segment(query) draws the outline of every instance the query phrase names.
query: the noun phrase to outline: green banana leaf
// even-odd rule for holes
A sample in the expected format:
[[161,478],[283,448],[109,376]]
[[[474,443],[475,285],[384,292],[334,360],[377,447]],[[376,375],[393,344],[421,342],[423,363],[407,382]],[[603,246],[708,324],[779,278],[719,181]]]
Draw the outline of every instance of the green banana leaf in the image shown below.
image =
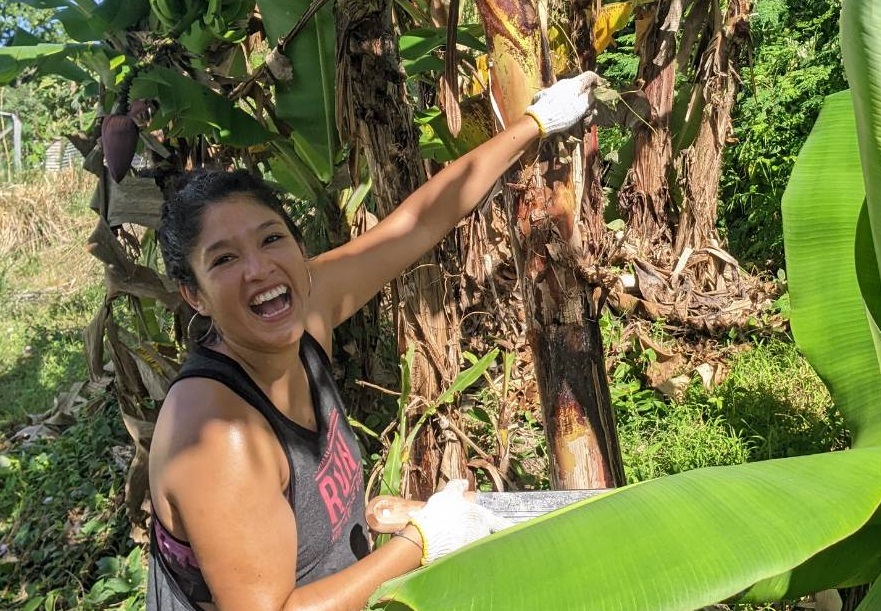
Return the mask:
[[[294,131],[293,144],[297,154],[321,182],[326,184],[331,180],[335,164],[339,161],[340,147],[335,120],[335,27],[331,2],[319,10],[286,48],[285,55],[291,61],[293,69],[293,81],[276,83],[277,116],[290,124]],[[310,4],[309,0],[258,0],[257,5],[261,12],[268,39],[274,42],[286,36],[297,23]]]
[[860,212],[857,229],[855,255],[857,276],[861,292],[864,298],[875,348],[877,353],[879,349],[879,314],[881,314],[881,279],[878,269],[872,232],[872,228],[867,205],[864,204]]
[[777,460],[737,466],[701,469],[633,486],[509,529],[444,558],[427,567],[386,583],[374,596],[372,603],[379,608],[387,598],[412,609],[519,609],[690,610],[733,597],[760,579],[780,574],[804,562],[829,544],[844,540],[871,517],[881,501],[881,488],[876,475],[881,464],[881,447]]
[[[877,273],[878,263],[881,257],[881,100],[878,92],[881,85],[881,41],[879,35],[881,17],[877,3],[866,0],[852,0],[842,5],[841,20],[842,33],[847,30],[848,34],[846,38],[842,35],[842,52],[847,76],[853,92],[859,147],[866,192],[868,225],[874,245],[874,265],[867,264],[870,258],[865,251],[857,253],[857,267],[866,266],[866,270],[860,270],[861,277]],[[878,355],[881,360],[881,339],[877,323],[881,315],[876,298],[866,302],[871,314],[873,337]]]
[[881,580],[874,583],[860,604],[856,611],[881,611]]
[[881,445],[881,418],[874,403],[865,401],[881,388],[881,377],[862,296],[857,283],[855,249],[857,223],[865,196],[851,95],[846,91],[828,97],[815,127],[800,154],[782,201],[784,240],[792,309],[791,325],[799,347],[835,397],[836,406],[848,416],[848,424],[856,444]]
[[[399,38],[399,50],[402,61],[402,65],[408,76],[412,77],[419,73],[433,71],[442,72],[444,68],[444,60],[434,52],[447,43],[447,28],[431,27],[413,29],[403,33]],[[486,52],[486,44],[479,38],[482,34],[482,27],[478,24],[465,24],[457,28],[457,45],[463,45],[478,52]]]
[[16,44],[6,47],[0,47],[0,86],[6,85],[16,80],[26,68],[37,67],[45,73],[55,73],[65,77],[78,76],[89,80],[88,75],[67,58],[96,51],[103,47],[98,43],[44,43],[28,41],[29,44]]
[[328,196],[323,184],[311,169],[305,164],[293,145],[279,138],[270,143],[270,149],[273,153],[268,162],[274,180],[284,188],[290,194],[299,199],[309,201],[319,207],[328,203]]
[[265,128],[252,117],[223,96],[203,85],[170,69],[155,66],[141,73],[132,82],[131,93],[132,99],[162,99],[162,105],[159,116],[153,119],[157,125],[166,125],[173,117],[175,127],[178,131],[176,135],[189,136],[211,133],[221,142],[235,147],[246,147],[266,143],[277,136]]
[[[865,99],[852,105],[846,93],[831,96],[798,160],[784,198],[784,229],[791,293],[793,330],[797,341],[828,386],[853,435],[853,450],[720,468],[701,469],[628,487],[518,526],[478,542],[427,567],[384,584],[370,601],[375,607],[422,609],[693,609],[723,600],[775,600],[834,586],[870,582],[881,572],[881,530],[874,517],[881,502],[878,462],[881,457],[881,416],[878,412],[879,366],[866,309],[875,310],[879,285],[871,227],[859,222],[864,194],[860,158],[871,181],[881,178],[878,166],[866,161],[880,158],[881,140],[862,137],[858,154],[855,124],[863,135],[878,133],[862,124],[881,125],[881,115]],[[866,44],[853,51],[861,61],[850,59],[851,83],[881,64],[881,55],[865,52]],[[842,40],[849,40],[855,20],[864,28],[863,37],[876,39],[881,22],[856,11],[860,18],[842,21]],[[865,218],[870,220],[881,204],[869,187]],[[845,10],[872,10],[869,0],[845,0]],[[872,80],[873,87],[854,90],[855,99],[881,90]],[[866,303],[859,288],[874,291]]]
[[[54,74],[76,83],[81,87],[87,87],[96,91],[92,92],[87,90],[89,94],[97,94],[97,87],[97,83],[91,75],[75,63],[69,56],[75,57],[95,49],[97,45],[92,44],[78,45],[67,48],[61,53],[51,53],[24,63],[16,61],[15,74],[11,79],[15,79],[26,66],[33,66],[42,74]],[[29,32],[17,27],[10,47],[4,48],[0,47],[0,57],[8,48],[15,47],[37,46],[44,42]],[[0,75],[0,84],[6,84],[10,81],[4,82],[4,78]],[[0,73],[4,72],[0,68]]]
[[125,29],[135,24],[148,14],[150,10],[148,0],[102,0],[98,2],[91,0],[15,0],[16,3],[39,9],[56,9],[54,17],[60,21],[66,32],[73,40],[82,42],[103,40],[106,33]]

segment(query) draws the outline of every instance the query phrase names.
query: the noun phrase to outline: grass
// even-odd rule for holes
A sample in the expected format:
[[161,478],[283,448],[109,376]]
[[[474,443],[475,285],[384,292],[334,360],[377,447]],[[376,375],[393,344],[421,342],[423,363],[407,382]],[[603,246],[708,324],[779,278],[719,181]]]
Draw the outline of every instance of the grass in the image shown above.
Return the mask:
[[810,365],[788,337],[761,338],[734,346],[719,346],[719,353],[725,356],[728,373],[719,385],[707,391],[696,374],[680,399],[665,397],[645,385],[643,374],[650,359],[638,349],[619,349],[622,335],[621,322],[605,320],[604,331],[611,371],[610,390],[615,411],[627,482],[631,483],[700,467],[726,465],[842,449],[848,445],[849,438],[840,414],[833,406],[828,391]]
[[703,393],[699,388],[693,387],[692,399],[698,404],[705,404],[708,411],[718,414],[748,445],[751,460],[762,460],[842,449],[848,445],[849,438],[840,413],[834,408],[828,391],[814,371],[792,343],[776,341],[765,341],[738,355],[733,361],[730,374],[712,394]]
[[103,298],[102,267],[83,248],[97,216],[87,207],[94,180],[82,172],[66,172],[54,175],[28,177],[20,183],[0,186],[0,325],[3,340],[0,344],[0,609],[71,609],[142,608],[144,574],[140,547],[132,545],[123,500],[129,440],[113,398],[99,388],[89,402],[81,404],[72,425],[55,436],[39,436],[27,443],[13,438],[15,434],[52,409],[59,394],[88,379],[82,333]]
[[0,308],[0,331],[5,339],[0,344],[0,427],[24,422],[28,414],[41,413],[52,407],[54,397],[71,383],[86,377],[82,332],[102,299],[102,276],[100,264],[84,251],[84,245],[96,218],[88,206],[90,190],[93,184],[86,173],[70,171],[0,187]]

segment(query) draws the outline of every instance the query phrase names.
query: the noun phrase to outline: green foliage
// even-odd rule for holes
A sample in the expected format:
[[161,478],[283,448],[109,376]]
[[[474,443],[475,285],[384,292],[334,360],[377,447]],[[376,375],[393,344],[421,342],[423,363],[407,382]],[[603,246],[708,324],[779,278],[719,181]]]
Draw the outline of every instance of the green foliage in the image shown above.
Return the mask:
[[[727,354],[728,371],[724,380],[710,391],[705,389],[696,375],[680,399],[665,397],[645,384],[645,370],[654,359],[654,351],[631,347],[624,353],[606,355],[612,365],[610,388],[628,484],[697,468],[824,452],[845,448],[849,440],[841,415],[834,407],[823,383],[789,338],[781,336],[756,339],[735,349],[720,347],[719,358]],[[608,346],[620,345],[621,323],[606,314],[603,318],[604,344]]]
[[[98,89],[86,83],[73,81],[51,74],[48,69],[44,74],[28,71],[16,79],[14,86],[4,88],[0,93],[0,111],[16,113],[22,122],[22,161],[25,169],[40,167],[45,156],[45,147],[64,133],[71,133],[94,118],[94,98]],[[66,37],[60,23],[55,19],[53,10],[37,9],[15,2],[0,3],[0,48],[14,44],[24,44],[25,40],[49,43],[62,43]],[[6,150],[11,151],[11,136],[7,134],[4,148],[0,149],[0,163],[4,163]]]
[[789,342],[769,340],[760,342],[751,349],[737,355],[733,360],[729,374],[719,387],[708,393],[698,383],[689,388],[689,402],[705,405],[705,410],[722,418],[748,446],[750,460],[761,460],[809,454],[842,449],[850,444],[841,414],[833,405],[827,389],[794,344]]
[[635,28],[632,22],[628,27],[620,31],[614,38],[614,44],[597,57],[597,70],[610,82],[615,90],[625,90],[632,86],[638,71],[639,59],[635,52]]
[[45,307],[35,308],[34,301],[38,296],[28,299],[17,298],[9,292],[0,290],[0,297],[6,305],[5,310],[0,316],[0,327],[4,332],[4,340],[0,346],[0,423],[23,422],[26,414],[40,414],[51,408],[54,397],[67,385],[87,377],[81,331],[99,302],[101,296],[97,288],[93,287],[83,293],[57,299],[50,297]]
[[[90,180],[82,181],[83,174],[63,174],[58,175],[26,174],[22,176],[23,186],[4,192],[0,202],[0,293],[0,330],[4,334],[0,346],[0,425],[24,422],[27,414],[41,414],[52,407],[54,397],[73,383],[87,378],[82,332],[102,299],[100,268],[92,257],[82,249],[82,244],[91,228],[93,215],[86,205],[87,189],[94,185]],[[67,262],[63,268],[57,264],[61,256]]]
[[[2,90],[0,110],[17,114],[22,122],[22,164],[24,169],[40,168],[45,158],[46,147],[55,139],[76,131],[81,125],[94,119],[94,89],[50,75],[40,77],[36,76],[32,79]],[[0,160],[4,157],[7,150],[11,151],[11,138],[7,136],[7,148],[0,151]]]
[[[3,212],[17,221],[10,239],[6,222],[0,223],[3,247],[0,274],[0,326],[5,336],[0,345],[0,585],[0,609],[143,609],[144,564],[140,549],[129,539],[129,523],[123,508],[123,489],[130,453],[130,441],[114,403],[98,395],[79,408],[78,421],[56,438],[38,438],[27,445],[12,436],[28,423],[27,416],[47,413],[60,393],[87,379],[82,330],[101,301],[100,267],[81,246],[94,220],[86,199],[93,182],[81,173],[67,172],[56,175],[24,174],[25,184],[3,192]],[[61,252],[66,265],[57,265]],[[70,424],[74,417],[56,421]]]
[[782,0],[758,0],[750,26],[755,45],[751,63],[742,69],[743,84],[732,115],[736,143],[726,150],[726,162],[720,191],[720,212],[733,254],[746,264],[755,264],[761,269],[783,267],[783,253],[780,202],[796,157],[813,125],[826,96],[846,87],[840,56],[838,22],[841,0],[812,0],[805,2]]
[[106,609],[125,603],[125,608],[137,608],[138,601],[142,605],[143,564],[140,554],[130,541],[128,521],[121,506],[126,466],[125,460],[115,453],[127,447],[128,438],[115,405],[108,400],[64,432],[57,440],[42,439],[1,455],[4,464],[0,502],[0,540],[7,546],[0,567],[8,587],[0,592],[0,607],[39,608],[51,599],[56,603],[44,608]]
[[18,31],[23,30],[46,41],[59,42],[64,33],[59,22],[54,19],[54,10],[36,8],[14,1],[8,1],[0,4],[0,47],[9,44]]
[[[442,72],[444,68],[444,61],[435,51],[440,47],[446,44],[446,28],[434,28],[422,27],[403,32],[399,39],[399,50],[403,67],[410,78],[426,72]],[[483,28],[477,23],[458,26],[457,32],[457,44],[479,52],[486,52],[486,44],[480,39],[483,35]]]
[[621,446],[627,482],[634,483],[702,467],[739,464],[746,462],[749,456],[746,445],[719,414],[711,415],[704,405],[693,402],[678,402],[663,398],[652,389],[643,388],[640,382],[627,374],[628,367],[623,364],[614,373],[609,387],[616,412],[619,440]]

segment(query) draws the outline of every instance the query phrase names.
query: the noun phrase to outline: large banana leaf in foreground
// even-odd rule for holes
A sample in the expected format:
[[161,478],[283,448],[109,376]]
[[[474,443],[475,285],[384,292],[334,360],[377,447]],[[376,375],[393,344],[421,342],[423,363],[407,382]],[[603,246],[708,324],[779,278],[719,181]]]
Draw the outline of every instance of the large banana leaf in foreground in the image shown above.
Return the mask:
[[629,610],[693,609],[731,597],[762,578],[782,573],[808,560],[817,551],[847,537],[868,520],[881,500],[881,490],[876,475],[881,467],[881,447],[852,451],[693,471],[620,490],[608,496],[511,529],[384,586],[379,598],[391,598],[413,609],[578,609]]
[[[833,586],[867,582],[881,571],[881,527],[872,518],[881,503],[881,415],[878,404],[881,379],[864,301],[857,285],[858,268],[863,287],[879,286],[870,240],[855,240],[864,194],[852,107],[848,94],[831,96],[798,160],[785,197],[784,226],[796,338],[827,383],[854,436],[854,450],[721,468],[703,469],[636,485],[495,535],[423,569],[384,584],[372,601],[378,607],[422,609],[693,609],[732,597],[751,600],[790,597]],[[877,11],[868,0],[846,0],[842,39],[868,37],[881,26],[881,20],[846,12],[858,8]],[[844,60],[852,66],[881,66],[881,55],[863,52],[858,39]],[[874,113],[875,106],[862,99],[854,105],[863,123],[881,126],[881,113]],[[871,164],[862,166],[871,180],[881,180],[881,168]],[[869,189],[867,218],[881,205]],[[863,164],[880,143],[862,143]],[[881,88],[855,89],[856,97],[870,96]],[[871,256],[862,255],[854,264],[854,248]],[[860,33],[848,29],[863,23]],[[862,77],[850,72],[851,82]]]
[[864,292],[868,285],[877,287],[877,273],[878,263],[881,259],[881,5],[869,0],[850,0],[843,4],[841,17],[842,33],[842,52],[847,76],[852,88],[859,146],[867,200],[866,213],[869,223],[864,227],[871,235],[870,243],[874,244],[874,262],[865,248],[872,248],[867,244],[857,254],[856,264],[869,311],[876,352],[881,363],[881,334],[878,329],[881,313],[878,294]]

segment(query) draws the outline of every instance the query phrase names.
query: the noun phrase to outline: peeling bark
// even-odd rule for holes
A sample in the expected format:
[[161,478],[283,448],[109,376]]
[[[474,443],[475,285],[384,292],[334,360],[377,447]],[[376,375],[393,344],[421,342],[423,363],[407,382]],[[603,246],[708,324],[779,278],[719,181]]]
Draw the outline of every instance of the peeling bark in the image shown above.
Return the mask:
[[[337,24],[337,121],[343,140],[349,142],[355,151],[352,157],[352,175],[357,177],[358,157],[364,153],[374,182],[373,191],[380,217],[384,217],[426,180],[410,108],[406,100],[404,85],[405,77],[398,53],[397,37],[391,22],[391,5],[385,0],[351,0],[337,3],[335,9]],[[450,335],[457,325],[448,319],[445,307],[446,280],[435,251],[425,256],[392,283],[393,313],[400,353],[405,352],[408,345],[416,346],[411,381],[413,394],[430,400],[438,395],[441,388],[454,378],[458,361],[458,341]],[[413,467],[409,493],[424,499],[433,492],[438,474],[438,458],[432,456],[432,442],[426,439],[418,441],[411,456]],[[464,476],[464,464],[461,471],[452,475]],[[431,435],[427,427],[424,434]]]
[[[525,153],[520,163],[506,175],[505,201],[526,315],[527,337],[532,349],[550,457],[552,486],[560,489],[613,487],[624,482],[623,469],[608,391],[601,340],[596,318],[597,308],[592,286],[584,281],[582,270],[591,259],[589,248],[591,232],[582,217],[585,211],[602,210],[601,200],[593,199],[594,189],[585,189],[581,140],[564,135],[545,139],[535,151]],[[552,82],[547,42],[536,5],[528,1],[512,6],[510,0],[481,0],[478,5],[493,59],[493,95],[504,122],[521,114],[537,89]]]
[[[706,247],[719,248],[721,243],[716,226],[719,183],[721,176],[724,149],[731,130],[731,113],[738,87],[737,59],[749,42],[748,18],[753,4],[750,0],[730,0],[724,19],[716,15],[713,38],[700,57],[696,69],[696,94],[693,98],[700,102],[701,117],[696,138],[692,145],[680,153],[677,164],[683,198],[674,246],[677,259]],[[708,263],[695,271],[696,286],[717,288],[720,282],[736,280],[736,269],[732,269],[727,279],[722,277],[726,269],[733,267],[722,259],[712,257]]]
[[668,222],[671,206],[670,191],[668,181],[673,159],[671,136],[669,125],[673,107],[675,78],[676,36],[682,15],[682,0],[660,0],[655,4],[639,7],[637,11],[637,44],[640,60],[637,83],[642,86],[652,110],[651,118],[648,124],[638,124],[634,129],[634,158],[623,187],[620,191],[618,204],[623,217],[627,222],[630,239],[634,244],[639,256],[656,262],[663,261],[669,252],[671,238]]
[[[582,263],[584,267],[596,266],[607,261],[611,244],[604,218],[606,199],[602,184],[602,163],[598,137],[598,129],[594,124],[584,134],[582,142],[583,158],[583,181],[584,185],[581,202],[581,215],[585,246]],[[601,0],[577,0],[573,5],[574,12],[572,37],[582,71],[595,70],[597,55],[595,49],[596,41],[594,24],[601,7]]]

